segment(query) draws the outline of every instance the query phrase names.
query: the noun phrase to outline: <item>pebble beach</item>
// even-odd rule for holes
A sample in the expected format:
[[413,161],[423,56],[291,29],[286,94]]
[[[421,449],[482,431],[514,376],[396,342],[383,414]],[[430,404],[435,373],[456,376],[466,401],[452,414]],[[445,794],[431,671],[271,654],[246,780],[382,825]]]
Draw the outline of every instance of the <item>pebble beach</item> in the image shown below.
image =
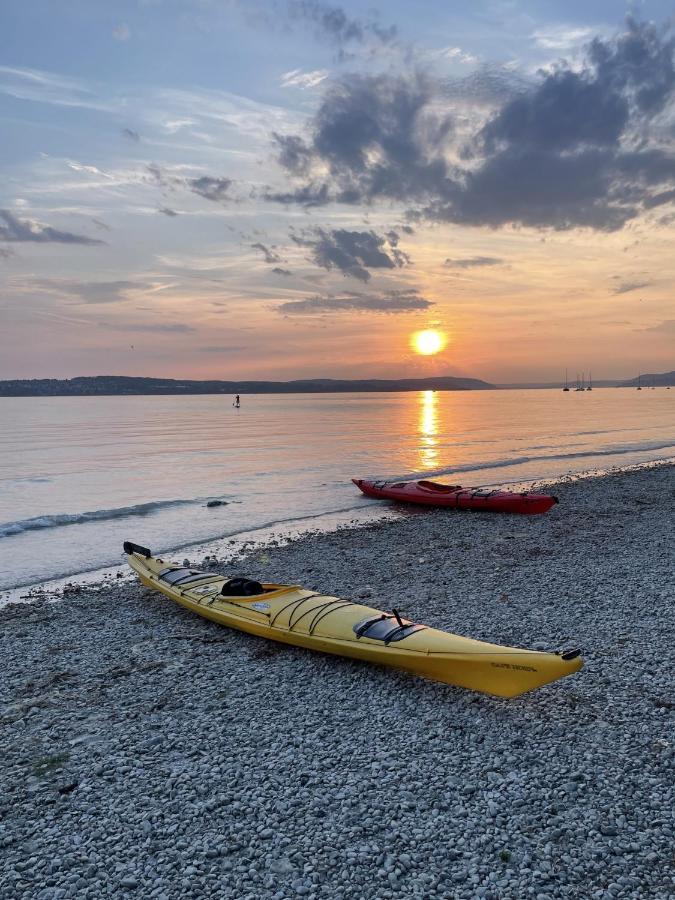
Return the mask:
[[162,898],[209,897],[241,900],[307,898],[535,898],[667,898],[675,893],[675,699],[672,674],[675,631],[674,525],[675,467],[665,464],[592,478],[563,480],[552,487],[561,503],[544,516],[512,516],[411,509],[392,521],[303,537],[284,545],[250,546],[245,558],[207,560],[217,571],[288,582],[363,601],[438,628],[491,642],[537,649],[581,647],[586,663],[582,672],[512,700],[502,700],[361,663],[284,646],[219,627],[124,579],[85,589],[74,585],[57,603],[35,591],[32,601],[0,609],[0,895],[7,900],[116,897]]

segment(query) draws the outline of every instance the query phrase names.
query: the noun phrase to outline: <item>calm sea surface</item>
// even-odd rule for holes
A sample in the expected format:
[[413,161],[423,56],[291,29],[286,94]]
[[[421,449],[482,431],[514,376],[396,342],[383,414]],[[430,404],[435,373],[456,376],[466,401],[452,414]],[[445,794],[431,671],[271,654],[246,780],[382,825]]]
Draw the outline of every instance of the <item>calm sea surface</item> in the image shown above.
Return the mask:
[[[424,473],[467,486],[549,478],[585,470],[631,464],[675,456],[675,390],[596,389],[585,393],[545,390],[244,396],[239,410],[228,396],[63,398],[0,398],[0,590],[119,563],[122,540],[131,539],[163,551],[275,524],[277,532],[296,520],[348,510],[357,514],[378,504],[361,496],[349,479],[364,476],[393,477]],[[226,499],[227,505],[207,509],[208,499]]]

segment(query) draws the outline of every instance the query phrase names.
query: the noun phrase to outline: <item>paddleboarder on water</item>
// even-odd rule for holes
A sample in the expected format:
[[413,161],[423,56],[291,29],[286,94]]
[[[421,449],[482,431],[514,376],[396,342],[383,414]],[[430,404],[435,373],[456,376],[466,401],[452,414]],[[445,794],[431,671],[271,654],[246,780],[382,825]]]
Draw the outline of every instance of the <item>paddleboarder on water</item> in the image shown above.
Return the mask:
[[240,406],[240,396],[238,393],[235,397],[235,401],[233,404],[233,405],[235,408],[239,408]]

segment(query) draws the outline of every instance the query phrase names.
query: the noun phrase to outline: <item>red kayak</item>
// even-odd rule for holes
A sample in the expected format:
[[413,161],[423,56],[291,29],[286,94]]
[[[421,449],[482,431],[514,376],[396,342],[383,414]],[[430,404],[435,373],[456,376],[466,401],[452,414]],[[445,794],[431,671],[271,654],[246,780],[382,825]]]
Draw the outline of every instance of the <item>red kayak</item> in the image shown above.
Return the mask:
[[352,479],[356,486],[367,496],[380,499],[385,499],[453,509],[487,511],[527,514],[536,514],[545,512],[558,502],[556,496],[525,492],[519,493],[496,490],[475,490],[423,480],[407,482],[370,481],[359,479]]

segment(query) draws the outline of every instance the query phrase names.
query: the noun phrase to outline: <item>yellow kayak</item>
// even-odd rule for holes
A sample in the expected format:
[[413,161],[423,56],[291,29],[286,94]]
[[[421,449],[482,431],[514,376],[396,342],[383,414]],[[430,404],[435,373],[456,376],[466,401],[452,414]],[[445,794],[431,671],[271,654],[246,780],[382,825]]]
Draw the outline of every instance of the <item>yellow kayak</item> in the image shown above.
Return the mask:
[[255,635],[305,648],[363,660],[404,670],[434,680],[503,697],[513,697],[578,671],[583,665],[579,650],[549,653],[500,646],[455,635],[404,619],[396,610],[388,613],[344,599],[315,592],[299,586],[257,582],[244,578],[229,578],[153,558],[150,551],[130,542],[124,542],[124,549],[129,564],[144,585],[163,594],[176,603],[212,621]]

